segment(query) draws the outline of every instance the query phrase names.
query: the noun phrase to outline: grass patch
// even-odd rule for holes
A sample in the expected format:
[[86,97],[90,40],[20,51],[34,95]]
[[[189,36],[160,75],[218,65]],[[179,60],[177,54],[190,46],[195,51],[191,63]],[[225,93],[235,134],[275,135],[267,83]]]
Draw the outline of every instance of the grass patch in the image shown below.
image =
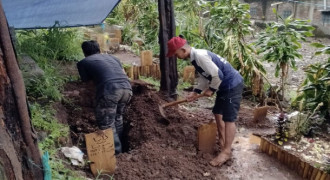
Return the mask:
[[37,63],[42,70],[43,68],[44,74],[42,77],[38,77],[28,79],[29,83],[26,83],[26,86],[27,94],[30,98],[39,99],[47,99],[51,100],[58,101],[62,99],[62,96],[61,91],[65,82],[65,78],[59,74],[58,69],[54,62],[49,62],[49,60],[48,59],[43,57],[39,57]]
[[152,77],[139,76],[139,79],[144,81],[155,86],[153,87],[158,91],[159,91],[160,85],[160,80],[155,79]]
[[45,137],[41,138],[38,144],[42,152],[48,151],[50,156],[49,160],[49,164],[52,170],[52,178],[55,179],[71,179],[69,180],[81,179],[76,173],[66,166],[70,166],[71,163],[61,159],[58,155],[59,146],[58,141],[60,137],[69,137],[69,126],[59,123],[54,116],[55,112],[50,105],[42,106],[38,103],[34,103],[31,107],[32,121],[32,125],[36,128],[38,132],[45,132]]
[[177,88],[179,91],[185,90],[184,89],[192,86],[192,84],[188,82],[184,82],[182,78],[178,80],[180,81],[179,82]]

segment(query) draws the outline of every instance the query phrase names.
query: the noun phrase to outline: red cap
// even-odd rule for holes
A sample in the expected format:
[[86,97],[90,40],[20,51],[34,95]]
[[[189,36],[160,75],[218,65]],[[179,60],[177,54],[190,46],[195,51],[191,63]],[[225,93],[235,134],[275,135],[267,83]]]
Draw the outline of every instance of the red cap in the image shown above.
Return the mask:
[[166,56],[168,57],[172,57],[175,54],[176,50],[180,49],[182,47],[186,44],[187,41],[184,39],[180,37],[174,37],[170,39],[167,43],[168,48],[168,52]]

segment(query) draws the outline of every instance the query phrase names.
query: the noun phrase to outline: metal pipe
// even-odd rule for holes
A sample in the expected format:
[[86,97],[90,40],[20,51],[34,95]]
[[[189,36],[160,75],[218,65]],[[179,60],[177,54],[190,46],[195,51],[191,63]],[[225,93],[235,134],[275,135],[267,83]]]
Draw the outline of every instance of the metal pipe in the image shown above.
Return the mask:
[[327,4],[326,0],[324,0],[324,10],[328,9],[327,8]]

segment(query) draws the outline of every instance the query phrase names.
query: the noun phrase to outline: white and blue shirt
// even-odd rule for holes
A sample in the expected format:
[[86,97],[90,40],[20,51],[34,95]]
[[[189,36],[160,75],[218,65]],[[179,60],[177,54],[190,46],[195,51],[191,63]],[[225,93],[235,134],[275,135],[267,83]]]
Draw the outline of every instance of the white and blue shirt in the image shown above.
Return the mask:
[[223,58],[216,54],[206,50],[202,49],[196,49],[192,47],[190,55],[190,60],[192,64],[200,75],[198,81],[198,85],[195,87],[194,92],[201,93],[204,89],[208,88],[214,92],[220,89],[223,90],[231,89],[235,87],[243,81],[243,79],[239,72],[231,66],[232,65]]

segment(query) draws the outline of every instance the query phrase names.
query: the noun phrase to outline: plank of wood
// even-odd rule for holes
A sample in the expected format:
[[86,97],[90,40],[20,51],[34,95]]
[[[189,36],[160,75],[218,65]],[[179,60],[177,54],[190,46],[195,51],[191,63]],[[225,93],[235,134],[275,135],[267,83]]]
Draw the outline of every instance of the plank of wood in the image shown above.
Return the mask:
[[186,66],[185,68],[184,66],[183,73],[183,81],[186,82],[194,83],[195,77],[195,70],[194,66]]
[[153,54],[151,50],[144,50],[146,51],[141,51],[141,66],[148,66],[152,65],[153,61]]
[[115,36],[115,38],[118,38],[119,43],[122,43],[122,33],[120,29],[116,29],[114,30]]
[[217,127],[216,123],[212,122],[214,123],[205,124],[201,125],[198,129],[198,149],[203,152],[208,153],[212,153],[214,152],[214,148],[216,143]]
[[252,144],[261,145],[261,138],[252,134],[250,134],[249,139],[249,143]]
[[112,128],[104,130],[104,135],[99,135],[96,133],[85,134],[86,145],[88,157],[90,162],[91,162],[90,167],[93,174],[95,176],[99,175],[99,173],[106,174],[114,174],[116,164],[115,151],[113,133],[111,129]]

